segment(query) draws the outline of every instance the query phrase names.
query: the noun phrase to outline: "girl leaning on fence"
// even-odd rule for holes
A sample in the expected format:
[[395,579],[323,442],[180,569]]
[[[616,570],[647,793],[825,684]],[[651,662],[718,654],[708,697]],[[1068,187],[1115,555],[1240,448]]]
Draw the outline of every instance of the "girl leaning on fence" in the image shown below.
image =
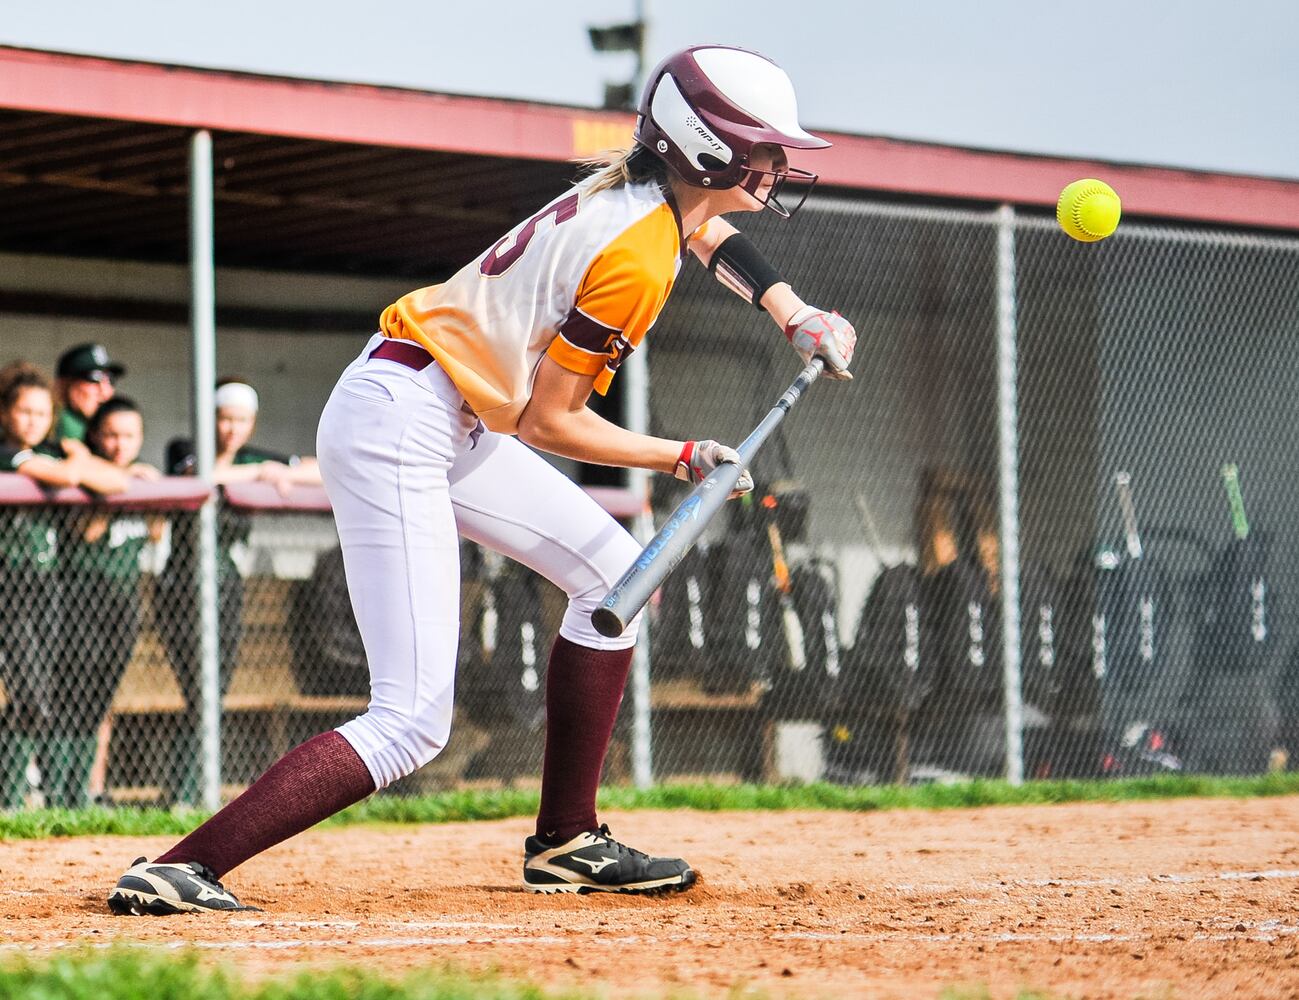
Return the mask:
[[[99,747],[99,733],[134,650],[142,621],[141,560],[145,544],[161,541],[164,520],[135,512],[93,509],[72,511],[59,530],[59,571],[65,615],[58,669],[58,700],[48,735],[53,772],[45,803],[74,809],[88,804],[88,781]],[[143,418],[135,403],[124,397],[114,397],[101,405],[87,423],[86,441],[94,454],[134,479],[157,480],[161,473],[138,460],[143,440]]]
[[[58,641],[64,622],[58,559],[59,526],[66,512],[47,506],[0,506],[0,610],[6,625],[0,632],[0,678],[7,698],[0,719],[0,809],[17,809],[27,802],[27,768],[34,758],[40,770],[47,800],[61,779],[60,752],[49,735],[58,711]],[[76,442],[60,447],[48,441],[55,417],[51,381],[38,367],[25,362],[14,362],[0,369],[0,471],[19,473],[44,488],[81,487],[100,494],[124,491],[128,481],[125,472],[96,457]]]

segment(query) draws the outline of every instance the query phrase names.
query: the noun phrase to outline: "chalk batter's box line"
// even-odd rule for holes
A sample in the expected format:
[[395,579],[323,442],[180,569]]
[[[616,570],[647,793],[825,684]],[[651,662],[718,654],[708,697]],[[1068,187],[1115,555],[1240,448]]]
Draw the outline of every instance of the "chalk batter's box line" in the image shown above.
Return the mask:
[[[505,945],[572,944],[573,936],[517,935],[497,938],[480,938],[459,936],[382,938],[306,939],[283,941],[168,941],[146,947],[176,950],[192,948],[215,951],[291,951],[299,949],[400,949],[430,947],[462,947],[468,945]],[[973,943],[1136,943],[1160,940],[1167,934],[1153,933],[1114,934],[1001,932],[988,934],[968,933],[917,933],[892,931],[875,933],[825,932],[798,932],[762,934],[763,941],[832,941],[871,944],[898,942]],[[1266,921],[1251,926],[1236,922],[1245,930],[1214,933],[1200,932],[1184,937],[1192,942],[1250,941],[1264,944],[1299,936],[1299,926]],[[583,947],[635,944],[720,944],[743,941],[732,934],[706,936],[695,933],[669,936],[626,935],[622,936],[603,935],[583,940]],[[58,941],[49,946],[51,950],[89,947],[95,950],[121,947],[122,942],[91,941]],[[32,950],[32,942],[0,946],[0,953]]]
[[[936,892],[975,889],[1038,888],[1137,887],[1164,884],[1189,884],[1226,881],[1257,881],[1299,879],[1299,869],[1270,869],[1249,871],[1233,871],[1217,873],[1168,873],[1129,878],[1070,879],[1055,877],[1036,879],[1009,879],[993,881],[969,881],[958,883],[880,883],[876,889],[906,892]],[[473,921],[399,922],[385,921],[382,926],[439,928],[448,927],[479,927],[512,929],[519,925],[503,925]],[[363,925],[358,921],[291,921],[276,923],[281,926],[327,926],[350,927]],[[51,896],[49,890],[26,890],[0,889],[0,896]],[[231,921],[255,927],[269,922],[261,920]]]

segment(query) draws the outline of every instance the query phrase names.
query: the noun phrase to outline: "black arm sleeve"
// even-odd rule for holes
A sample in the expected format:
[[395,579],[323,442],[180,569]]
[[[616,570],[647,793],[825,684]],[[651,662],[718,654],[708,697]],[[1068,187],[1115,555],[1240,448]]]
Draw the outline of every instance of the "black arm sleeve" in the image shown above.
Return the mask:
[[743,233],[736,233],[723,241],[710,258],[709,269],[720,282],[761,310],[761,298],[772,286],[784,280],[772,265],[766,261],[754,244]]

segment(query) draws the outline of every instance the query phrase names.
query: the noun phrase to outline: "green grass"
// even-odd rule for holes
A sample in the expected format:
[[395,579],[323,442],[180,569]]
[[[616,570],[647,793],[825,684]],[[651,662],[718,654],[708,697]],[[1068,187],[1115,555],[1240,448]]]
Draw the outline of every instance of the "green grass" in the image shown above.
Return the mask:
[[[1258,797],[1299,793],[1299,772],[1238,778],[1179,775],[1109,780],[1027,782],[1017,787],[1003,781],[983,780],[944,785],[847,787],[825,784],[797,785],[666,785],[645,791],[611,786],[601,790],[600,803],[603,809],[692,809],[706,811],[770,810],[816,810],[861,811],[916,808],[939,809],[977,806],[1126,801],[1191,797]],[[327,825],[441,822],[494,819],[534,815],[539,802],[536,791],[477,790],[449,792],[412,798],[379,795],[350,808],[328,821]],[[175,813],[146,809],[95,810],[31,810],[0,817],[0,840],[100,834],[143,835],[180,835],[194,828],[207,814],[197,811]]]
[[[77,951],[37,961],[23,957],[0,964],[0,1000],[596,1000],[600,993],[549,989],[503,979],[491,974],[472,974],[446,969],[424,969],[394,979],[357,968],[302,971],[289,978],[277,977],[249,984],[227,966],[203,964],[197,952],[165,953],[137,946],[118,946],[101,952]],[[938,1000],[989,1000],[986,987],[946,988],[937,994]],[[676,989],[641,993],[645,997],[687,997],[691,994]],[[735,985],[731,997],[764,997],[765,993]],[[1046,1000],[1046,994],[1021,990],[1016,1000]]]
[[472,975],[444,970],[421,970],[396,980],[350,967],[302,972],[291,978],[280,978],[249,984],[227,968],[210,968],[200,963],[197,953],[161,953],[142,948],[120,947],[98,953],[79,952],[35,962],[24,958],[0,965],[0,1000],[266,1000],[498,1000],[575,1000],[595,997],[588,993],[543,990],[535,986],[509,982],[490,975]]

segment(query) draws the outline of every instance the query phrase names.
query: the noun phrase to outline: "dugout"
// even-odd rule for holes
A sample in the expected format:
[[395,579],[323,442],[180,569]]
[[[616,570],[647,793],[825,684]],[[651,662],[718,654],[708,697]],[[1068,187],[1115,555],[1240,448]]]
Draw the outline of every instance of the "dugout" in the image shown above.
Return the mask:
[[[800,479],[814,496],[811,536],[832,550],[840,570],[840,622],[848,640],[864,593],[883,563],[923,559],[939,524],[962,520],[999,535],[1007,413],[1018,416],[1020,549],[1057,570],[1113,525],[1109,475],[1128,467],[1155,505],[1154,518],[1210,533],[1218,515],[1204,473],[1230,457],[1257,471],[1265,519],[1278,527],[1277,551],[1299,565],[1299,529],[1285,500],[1284,470],[1299,466],[1285,427],[1294,425],[1295,375],[1292,233],[1299,231],[1299,182],[982,151],[827,132],[835,147],[807,160],[823,177],[817,196],[788,228],[761,217],[746,225],[810,299],[840,306],[863,332],[855,396],[840,395],[796,421],[763,461],[763,479]],[[256,76],[0,48],[0,352],[50,365],[61,349],[84,340],[104,341],[131,369],[121,388],[141,402],[149,430],[145,458],[158,461],[164,441],[189,430],[191,137],[210,133],[217,372],[242,372],[262,390],[261,443],[286,452],[312,451],[316,416],[333,380],[393,297],[451,272],[570,182],[574,158],[627,142],[631,120],[624,114],[540,104]],[[718,436],[738,436],[788,373],[784,345],[702,273],[692,268],[649,341],[653,422],[666,434],[685,434],[683,411]],[[1093,249],[1064,243],[1048,222],[1057,192],[1068,180],[1100,174],[1123,194],[1126,222],[1117,237]],[[998,335],[1018,333],[1019,398],[1008,401],[999,368]],[[866,493],[880,541],[866,540],[855,499]]]
[[[83,339],[104,340],[131,365],[128,388],[144,404],[155,461],[166,438],[187,429],[189,136],[198,128],[212,132],[218,369],[245,372],[264,388],[266,445],[294,453],[312,448],[315,409],[360,335],[372,330],[379,311],[398,294],[454,271],[516,221],[562,190],[574,175],[571,159],[628,142],[629,116],[594,110],[371,87],[252,76],[0,47],[0,335],[7,353],[49,364],[61,349]],[[1103,172],[1123,193],[1126,216],[1162,217],[1228,226],[1299,229],[1299,185],[1291,182],[1032,157],[829,133],[836,146],[816,156],[822,193],[855,200],[868,195],[919,204],[1016,205],[1040,212],[1051,208],[1061,179]],[[790,252],[788,269],[812,277],[825,269],[805,240]]]

